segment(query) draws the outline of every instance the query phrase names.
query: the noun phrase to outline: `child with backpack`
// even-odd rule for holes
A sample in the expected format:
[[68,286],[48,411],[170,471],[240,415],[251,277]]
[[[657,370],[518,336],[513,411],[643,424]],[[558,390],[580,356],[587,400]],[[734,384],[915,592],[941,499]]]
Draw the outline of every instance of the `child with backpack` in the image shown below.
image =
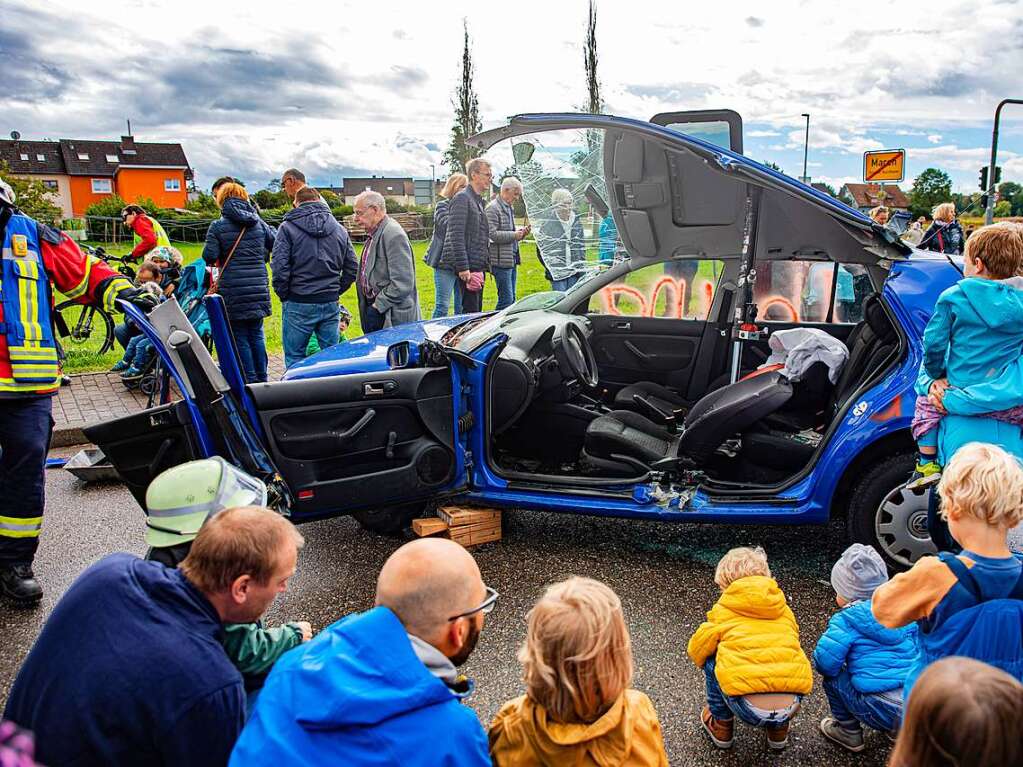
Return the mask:
[[802,699],[812,688],[812,673],[809,662],[800,646],[798,626],[784,594],[771,576],[766,555],[762,548],[739,547],[729,550],[717,564],[715,580],[722,595],[689,641],[687,651],[690,657],[705,673],[707,704],[701,712],[702,728],[717,748],[726,749],[733,745],[735,716],[751,726],[765,729],[768,749],[780,752],[787,746],[790,721],[798,714]]
[[907,675],[903,689],[906,698],[923,668],[941,658],[954,655],[971,657],[995,666],[1023,680],[1023,557],[1012,554],[1008,542],[1009,531],[1023,521],[1023,469],[1017,459],[998,446],[984,443],[970,443],[959,449],[947,466],[937,489],[942,497],[941,515],[947,522],[952,536],[964,547],[959,557],[947,552],[919,559],[911,569],[876,589],[872,601],[872,614],[883,627],[898,628],[916,621],[919,628],[918,644],[921,654]]
[[842,555],[832,568],[831,581],[840,610],[831,618],[827,629],[818,641],[813,656],[813,664],[823,677],[823,686],[832,715],[820,721],[820,730],[826,738],[852,752],[861,752],[865,747],[863,725],[894,737],[902,717],[903,699],[902,689],[907,670],[917,659],[916,626],[912,624],[898,629],[890,629],[880,625],[871,614],[871,598],[875,590],[889,580],[886,565],[875,548],[855,542]]

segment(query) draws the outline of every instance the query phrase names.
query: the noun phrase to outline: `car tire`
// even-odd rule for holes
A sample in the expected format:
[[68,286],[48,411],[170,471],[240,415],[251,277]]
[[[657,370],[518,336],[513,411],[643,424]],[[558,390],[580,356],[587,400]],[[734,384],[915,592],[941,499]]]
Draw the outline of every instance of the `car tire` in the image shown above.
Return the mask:
[[922,556],[936,552],[927,531],[926,518],[929,490],[909,491],[904,487],[915,466],[916,456],[910,453],[900,453],[884,457],[882,461],[871,468],[852,488],[847,517],[847,529],[850,540],[870,545],[880,553],[892,570],[905,570]]
[[362,528],[370,532],[386,536],[397,536],[410,526],[412,520],[422,514],[425,508],[425,504],[411,504],[399,506],[386,506],[375,509],[353,512],[352,515]]

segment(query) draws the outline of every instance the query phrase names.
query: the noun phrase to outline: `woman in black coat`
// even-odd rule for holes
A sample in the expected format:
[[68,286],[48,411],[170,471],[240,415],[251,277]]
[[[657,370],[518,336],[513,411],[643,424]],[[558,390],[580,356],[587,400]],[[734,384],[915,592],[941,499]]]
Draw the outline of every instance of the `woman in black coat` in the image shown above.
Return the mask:
[[209,226],[202,257],[206,263],[219,267],[218,293],[222,296],[239,353],[246,381],[250,383],[267,381],[267,358],[262,321],[272,313],[266,264],[274,243],[275,230],[260,218],[243,187],[235,183],[225,183],[217,189],[215,197],[223,215]]
[[965,243],[965,236],[961,226],[956,219],[956,212],[954,203],[948,202],[936,206],[933,211],[934,221],[921,238],[919,248],[926,250],[935,251],[947,254],[958,255],[962,254]]

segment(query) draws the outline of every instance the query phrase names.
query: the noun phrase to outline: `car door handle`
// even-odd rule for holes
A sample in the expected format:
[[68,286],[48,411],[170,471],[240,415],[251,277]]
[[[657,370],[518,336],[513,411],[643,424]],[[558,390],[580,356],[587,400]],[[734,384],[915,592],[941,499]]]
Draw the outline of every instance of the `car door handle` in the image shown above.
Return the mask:
[[364,396],[368,397],[373,396],[382,396],[391,393],[397,389],[397,383],[391,379],[387,381],[382,381],[368,382],[364,384],[363,391]]
[[612,328],[618,330],[631,330],[631,322],[627,321],[618,321],[612,323]]
[[631,342],[626,340],[624,343],[625,348],[641,360],[647,362],[656,359],[656,355],[650,355],[642,351]]
[[342,432],[333,432],[331,436],[340,441],[346,441],[352,439],[364,429],[372,420],[375,416],[375,410],[369,409],[350,427]]

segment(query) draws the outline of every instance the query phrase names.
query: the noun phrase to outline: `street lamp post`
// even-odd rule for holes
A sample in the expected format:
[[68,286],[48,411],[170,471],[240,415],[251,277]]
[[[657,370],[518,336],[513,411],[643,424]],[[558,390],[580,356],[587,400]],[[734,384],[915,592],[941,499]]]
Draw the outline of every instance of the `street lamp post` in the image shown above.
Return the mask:
[[992,137],[990,161],[988,172],[988,179],[989,189],[984,191],[987,196],[987,203],[985,211],[985,225],[989,225],[993,222],[994,196],[992,187],[995,187],[995,174],[1000,115],[1002,108],[1007,104],[1014,104],[1023,105],[1023,99],[1003,99],[997,106],[995,113]]
[[807,172],[808,164],[808,144],[810,113],[803,113],[800,115],[806,119],[806,127],[804,147],[804,161],[802,182],[805,184],[809,183]]

